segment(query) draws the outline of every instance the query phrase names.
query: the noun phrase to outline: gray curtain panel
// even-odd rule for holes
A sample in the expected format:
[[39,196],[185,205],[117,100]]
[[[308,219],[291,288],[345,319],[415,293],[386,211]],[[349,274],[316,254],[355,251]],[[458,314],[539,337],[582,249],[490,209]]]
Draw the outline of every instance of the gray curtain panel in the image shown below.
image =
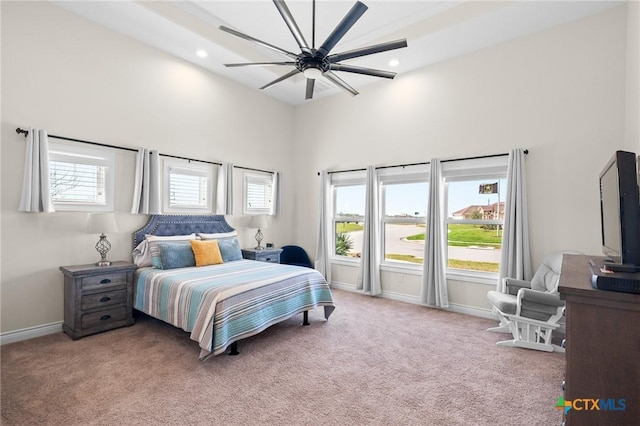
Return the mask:
[[270,211],[270,215],[274,216],[276,215],[280,215],[282,210],[281,203],[282,205],[281,198],[281,188],[280,190],[281,183],[281,179],[280,172],[276,171],[273,173],[272,190],[272,203]]
[[504,291],[503,279],[507,277],[529,281],[532,277],[529,236],[526,184],[525,152],[522,148],[510,149],[507,173],[507,191],[505,204],[505,214],[499,275],[497,286],[497,291]]
[[134,181],[134,189],[131,214],[161,214],[161,189],[160,174],[161,176],[159,155],[158,151],[143,148],[139,148],[136,157],[136,167]]
[[217,185],[216,213],[224,215],[233,215],[234,208],[233,193],[233,179],[234,167],[232,163],[224,163],[219,166],[218,172]]
[[25,160],[22,191],[19,207],[19,211],[24,212],[54,212],[54,209],[50,194],[49,159],[49,151],[48,136],[46,130],[29,128],[25,148]]
[[317,235],[316,250],[314,264],[315,269],[323,275],[329,284],[331,283],[331,253],[330,253],[332,233],[333,231],[329,223],[330,217],[329,209],[331,205],[330,196],[330,177],[327,170],[320,171],[320,180],[318,208]]
[[377,174],[377,169],[373,166],[367,166],[365,209],[365,221],[363,239],[362,254],[360,262],[360,270],[357,279],[356,288],[374,296],[382,294],[380,278],[380,264],[381,260],[380,245],[380,215],[379,194]]
[[430,183],[424,253],[422,284],[420,301],[430,306],[445,308],[449,307],[446,274],[447,233],[446,228],[446,213],[444,209],[444,182],[441,163],[439,159],[432,159],[430,163]]

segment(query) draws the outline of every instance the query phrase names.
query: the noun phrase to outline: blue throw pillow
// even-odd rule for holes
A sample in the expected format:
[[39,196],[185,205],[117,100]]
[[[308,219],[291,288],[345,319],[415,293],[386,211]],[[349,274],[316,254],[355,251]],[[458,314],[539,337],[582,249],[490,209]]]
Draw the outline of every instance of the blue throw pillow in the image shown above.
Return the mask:
[[218,239],[218,243],[221,254],[224,262],[234,261],[242,259],[242,254],[239,243],[237,238],[227,238],[223,239]]
[[194,253],[190,244],[178,243],[158,243],[160,266],[161,269],[171,269],[187,267],[193,267],[196,265]]

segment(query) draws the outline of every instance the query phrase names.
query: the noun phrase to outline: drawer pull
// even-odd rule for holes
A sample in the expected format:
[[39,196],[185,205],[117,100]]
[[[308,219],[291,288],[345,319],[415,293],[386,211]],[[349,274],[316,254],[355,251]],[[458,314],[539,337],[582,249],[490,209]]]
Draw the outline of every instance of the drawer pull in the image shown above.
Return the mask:
[[106,284],[111,282],[111,280],[107,278],[104,279],[99,282],[102,284]]
[[269,262],[271,261],[271,258],[266,258],[266,261]]
[[105,315],[104,315],[100,317],[101,322],[102,321],[107,320],[111,318],[111,315],[107,315],[109,314]]
[[102,301],[102,303],[110,301],[112,299],[109,297],[105,296],[106,297],[102,297],[100,300],[101,303]]

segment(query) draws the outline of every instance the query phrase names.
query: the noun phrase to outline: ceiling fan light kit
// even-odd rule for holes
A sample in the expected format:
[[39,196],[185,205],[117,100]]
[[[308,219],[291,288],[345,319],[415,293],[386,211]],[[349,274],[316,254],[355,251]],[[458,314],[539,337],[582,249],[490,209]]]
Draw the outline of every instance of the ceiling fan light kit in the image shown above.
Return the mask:
[[229,67],[264,66],[284,66],[295,67],[292,71],[261,87],[261,89],[267,89],[275,84],[301,73],[305,76],[306,80],[305,100],[313,99],[315,80],[323,78],[350,94],[354,96],[358,94],[356,90],[336,75],[333,71],[353,73],[384,78],[393,79],[397,73],[350,65],[340,64],[341,61],[407,47],[406,39],[402,39],[356,49],[349,51],[330,55],[331,51],[351,28],[360,18],[369,7],[358,0],[319,48],[315,49],[315,0],[312,3],[312,46],[309,46],[287,6],[283,0],[272,0],[300,48],[301,53],[297,54],[278,47],[225,26],[220,26],[219,29],[235,36],[275,51],[293,60],[284,62],[264,62],[224,64]]

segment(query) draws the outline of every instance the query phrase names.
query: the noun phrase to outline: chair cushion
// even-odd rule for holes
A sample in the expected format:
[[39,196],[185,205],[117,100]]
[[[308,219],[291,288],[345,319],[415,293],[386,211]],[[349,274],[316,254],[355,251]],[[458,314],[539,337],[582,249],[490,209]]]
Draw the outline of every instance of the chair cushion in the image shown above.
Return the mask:
[[488,299],[491,304],[500,311],[505,314],[510,314],[515,315],[517,308],[517,297],[513,295],[507,294],[502,293],[494,290],[495,291],[489,291],[487,294]]

